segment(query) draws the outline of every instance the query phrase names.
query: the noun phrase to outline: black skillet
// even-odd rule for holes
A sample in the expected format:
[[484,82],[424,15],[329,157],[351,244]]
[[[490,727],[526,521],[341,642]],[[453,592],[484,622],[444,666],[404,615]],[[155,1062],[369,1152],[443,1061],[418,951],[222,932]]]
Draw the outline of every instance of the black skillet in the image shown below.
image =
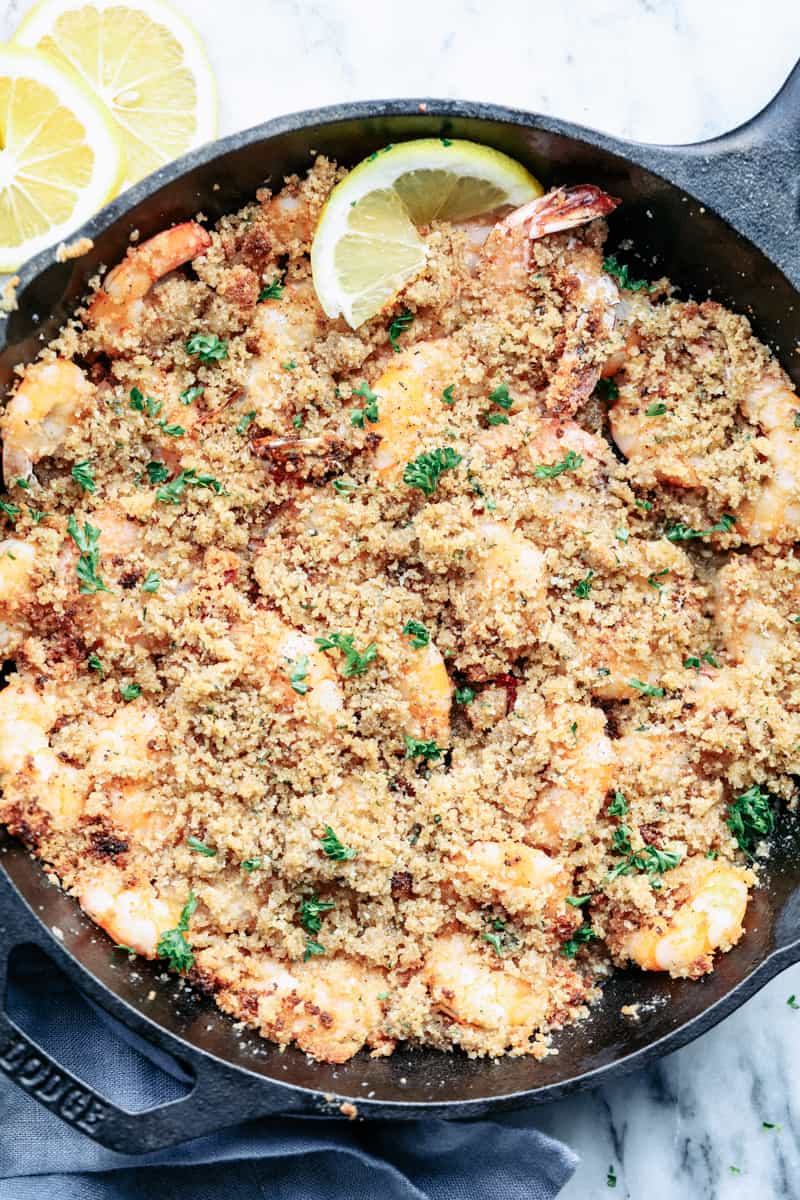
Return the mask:
[[[590,1020],[556,1037],[559,1054],[539,1063],[521,1057],[479,1062],[458,1054],[403,1049],[387,1060],[360,1055],[341,1067],[314,1063],[298,1050],[280,1051],[249,1033],[243,1034],[206,999],[194,998],[150,963],[132,967],[68,897],[46,880],[43,870],[18,843],[7,837],[0,847],[0,999],[6,996],[6,975],[15,947],[34,942],[83,991],[132,1030],[179,1060],[196,1080],[188,1095],[145,1112],[129,1113],[93,1091],[25,1036],[9,1015],[7,997],[0,1005],[0,1068],[44,1104],[106,1146],[132,1153],[158,1148],[263,1114],[336,1112],[342,1099],[356,1102],[360,1114],[375,1118],[464,1117],[556,1098],[619,1075],[692,1040],[734,1010],[786,966],[800,959],[800,832],[787,817],[775,844],[765,885],[751,901],[746,936],[706,979],[693,983],[640,972],[620,972],[611,979]],[[544,183],[595,182],[624,201],[611,218],[611,247],[631,238],[637,255],[636,272],[665,273],[688,294],[713,297],[750,316],[758,335],[775,348],[784,365],[800,383],[800,64],[774,101],[758,116],[729,135],[688,147],[639,146],[547,117],[487,105],[433,100],[357,103],[283,117],[201,149],[158,172],[116,200],[80,231],[95,241],[90,254],[61,264],[51,250],[22,268],[18,307],[0,333],[0,386],[8,385],[14,365],[32,359],[74,309],[98,263],[112,264],[124,255],[134,228],[144,237],[202,210],[212,221],[240,207],[266,179],[276,185],[287,172],[305,171],[315,150],[350,165],[389,142],[430,135],[461,137],[494,146],[526,164]],[[621,1016],[620,1007],[643,1003],[638,1023]]]

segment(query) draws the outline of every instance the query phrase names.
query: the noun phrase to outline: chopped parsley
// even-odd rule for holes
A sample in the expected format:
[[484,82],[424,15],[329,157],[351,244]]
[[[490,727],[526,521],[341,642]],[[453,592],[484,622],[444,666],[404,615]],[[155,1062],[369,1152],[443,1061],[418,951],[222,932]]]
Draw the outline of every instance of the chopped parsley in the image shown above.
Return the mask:
[[787,1004],[791,1009],[796,1010],[800,1010],[800,1004],[797,1000],[795,995],[793,993],[787,1000]]
[[307,677],[309,661],[308,655],[300,655],[296,661],[290,663],[289,678],[290,684],[293,690],[301,696],[307,694],[310,685],[305,681]]
[[631,687],[639,691],[642,695],[663,698],[665,694],[665,689],[661,687],[653,686],[636,679],[631,679],[627,681],[627,686]]
[[75,568],[80,583],[79,592],[83,594],[95,594],[101,591],[109,591],[98,573],[100,556],[98,546],[100,535],[100,529],[91,525],[88,521],[84,523],[82,532],[77,523],[74,515],[70,515],[67,525],[67,530],[81,553]]
[[393,318],[388,327],[388,337],[394,351],[399,353],[401,349],[398,343],[399,336],[407,330],[413,321],[414,317],[410,310],[406,308],[397,316]]
[[96,485],[89,460],[85,460],[74,465],[71,470],[71,475],[74,481],[86,492],[93,495],[96,491]]
[[89,669],[98,673],[101,677],[101,678],[105,676],[105,669],[100,659],[96,653],[93,653],[88,656],[87,663]]
[[507,411],[512,407],[513,401],[509,394],[507,385],[503,383],[496,388],[490,393],[488,398],[490,403],[494,404]]
[[125,702],[130,702],[138,698],[141,694],[141,686],[135,683],[124,685],[120,685],[120,695]]
[[619,389],[616,383],[612,379],[602,378],[597,381],[594,391],[596,396],[603,401],[613,402],[619,397]]
[[321,944],[313,940],[307,938],[306,946],[303,958],[304,962],[309,960],[313,956],[325,955],[325,949]]
[[627,854],[631,852],[630,829],[624,825],[620,825],[614,832],[612,838],[612,852],[619,854]]
[[162,405],[153,398],[144,396],[140,389],[135,387],[130,390],[130,408],[135,411],[147,412],[148,416],[155,418],[160,412]]
[[147,464],[145,469],[151,484],[155,484],[163,482],[169,479],[169,471],[163,462],[156,461],[152,461]]
[[587,598],[591,590],[592,582],[595,573],[590,568],[585,577],[580,580],[573,588],[574,594],[579,598]]
[[47,518],[50,514],[44,511],[38,510],[29,504],[27,505],[31,519],[34,525],[38,525],[43,520]]
[[347,678],[362,675],[366,672],[367,668],[377,655],[377,649],[374,643],[370,643],[362,653],[356,650],[353,644],[354,634],[333,633],[326,636],[314,638],[315,642],[323,651],[338,649],[344,656],[344,663],[341,671],[342,677]]
[[701,660],[696,656],[687,656],[683,663],[684,667],[699,670],[701,666]]
[[403,634],[411,637],[411,645],[416,648],[422,648],[426,646],[430,643],[430,634],[427,628],[419,622],[412,620],[408,620],[403,627]]
[[613,1165],[610,1165],[608,1169],[606,1181],[607,1187],[612,1188],[616,1188],[617,1184],[617,1176]]
[[252,410],[242,416],[235,428],[236,434],[244,435],[249,427],[256,418],[256,410]]
[[179,398],[182,404],[189,405],[196,399],[203,395],[205,388],[201,385],[191,385],[180,393]]
[[442,392],[442,400],[444,404],[451,405],[455,403],[454,392],[454,385],[452,384],[444,388]]
[[696,530],[679,522],[667,529],[665,535],[670,542],[678,542],[707,537],[718,532],[727,533],[732,529],[736,521],[735,517],[729,514],[724,514],[717,523],[704,530]]
[[205,857],[215,857],[217,854],[217,850],[208,846],[196,837],[191,836],[186,839],[186,844],[193,850]]
[[261,868],[262,864],[262,860],[261,855],[241,861],[240,868],[246,872],[249,873]]
[[165,420],[161,420],[156,423],[165,435],[172,437],[179,437],[184,435],[186,431],[184,427],[178,424],[167,424]]
[[740,848],[749,858],[753,858],[753,851],[758,840],[771,834],[774,828],[775,821],[768,793],[762,792],[760,785],[756,784],[728,804],[726,823],[736,839]]
[[619,791],[615,791],[613,800],[608,808],[608,814],[612,816],[621,816],[628,814],[628,805],[625,795]]
[[582,466],[584,461],[581,455],[569,450],[565,455],[563,459],[556,463],[551,465],[541,464],[537,465],[534,472],[535,478],[554,478],[559,476],[565,472],[577,470]]
[[488,426],[495,426],[503,424],[507,425],[510,424],[508,416],[504,413],[491,412],[486,414],[486,418]]
[[566,902],[573,907],[579,908],[587,904],[591,899],[591,894],[587,894],[582,896],[570,896],[566,897]]
[[453,470],[462,462],[462,456],[450,447],[441,447],[429,452],[422,453],[414,460],[406,464],[403,474],[403,481],[407,486],[421,490],[426,497],[430,497],[436,489],[441,474],[446,470]]
[[353,390],[352,395],[362,397],[366,402],[362,408],[351,410],[350,425],[364,429],[366,420],[374,424],[379,420],[378,403],[378,395],[369,389],[366,383],[361,383],[359,387]]
[[280,364],[282,369],[288,370],[292,370],[296,369],[297,365],[295,360],[288,360]]
[[186,351],[191,355],[197,355],[202,363],[210,363],[223,360],[228,356],[228,343],[219,339],[215,334],[208,335],[194,334],[186,343]]
[[703,660],[713,667],[718,668],[720,665],[711,650],[705,650],[702,656]]
[[591,941],[599,938],[599,934],[594,930],[590,924],[586,923],[577,928],[574,932],[571,938],[562,945],[561,952],[563,956],[571,959],[575,958],[581,946]]
[[[641,850],[628,853],[627,857],[610,871],[607,876],[607,880],[611,881],[621,876],[637,871],[647,874],[653,887],[661,887],[660,882],[657,877],[678,866],[682,857],[680,853],[660,850],[653,846],[645,846]],[[618,853],[622,852],[615,845],[613,847]]]
[[780,1124],[766,1121],[762,1121],[762,1128],[765,1130],[775,1130],[780,1132],[782,1128]]
[[454,692],[454,696],[456,703],[467,705],[471,703],[475,700],[476,692],[471,688],[467,686],[461,688],[457,687]]
[[6,501],[0,500],[0,510],[8,517],[13,525],[15,522],[15,518],[20,514],[21,510],[17,505]]
[[434,740],[420,740],[405,733],[405,744],[406,748],[405,757],[407,759],[418,757],[430,761],[434,761],[440,757],[443,751]]
[[356,857],[357,851],[353,849],[344,846],[332,828],[326,824],[324,836],[319,839],[320,843],[320,847],[325,855],[335,861],[350,861]]
[[664,416],[668,411],[666,403],[660,402],[656,402],[648,406],[648,407],[645,411],[645,416],[652,417]]
[[620,264],[615,255],[604,257],[603,264],[603,270],[617,279],[621,288],[632,291],[649,290],[650,286],[646,280],[632,280],[630,276],[630,268],[625,264]]
[[280,300],[283,294],[284,288],[281,275],[277,275],[271,282],[263,287],[258,297],[258,304],[270,300]]
[[615,531],[614,537],[624,544],[627,544],[630,535],[628,530],[621,528],[616,530]]
[[304,418],[303,415],[298,413],[293,416],[292,422],[293,426],[298,429],[302,427],[304,422]]
[[157,572],[153,570],[150,570],[142,584],[142,590],[146,593],[157,593],[160,585],[160,578]]
[[306,932],[314,935],[321,930],[321,914],[334,909],[336,905],[332,902],[320,901],[314,892],[310,897],[302,899],[299,906],[299,915],[300,923]]
[[357,489],[359,485],[356,482],[348,480],[344,478],[340,478],[332,480],[332,485],[339,495],[345,495],[351,491]]
[[669,574],[669,568],[665,568],[657,572],[651,573],[648,577],[647,584],[658,591],[665,585],[659,581],[660,578]]
[[178,924],[174,929],[162,933],[158,942],[156,952],[159,958],[167,960],[171,967],[180,972],[188,971],[193,965],[194,957],[186,937],[189,929],[189,923],[197,907],[197,899],[191,890],[188,899],[182,910]]
[[218,495],[224,492],[222,485],[214,478],[207,474],[197,474],[196,470],[192,468],[183,471],[170,482],[159,488],[156,493],[156,500],[167,503],[178,504],[187,486],[211,489]]

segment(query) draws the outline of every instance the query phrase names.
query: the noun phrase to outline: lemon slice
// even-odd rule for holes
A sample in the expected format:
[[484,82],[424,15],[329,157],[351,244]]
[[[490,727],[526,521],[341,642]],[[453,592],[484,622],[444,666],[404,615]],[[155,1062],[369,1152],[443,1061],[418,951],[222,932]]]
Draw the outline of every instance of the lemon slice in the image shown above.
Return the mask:
[[14,271],[23,261],[51,244],[62,239],[99,209],[116,192],[124,172],[124,153],[107,112],[75,75],[43,53],[0,45],[0,272]]
[[216,136],[217,94],[213,72],[199,36],[184,18],[160,0],[130,0],[129,4],[108,0],[41,0],[27,15],[13,36],[16,43],[39,48],[71,66],[110,110],[122,138],[128,162],[127,183],[131,183],[192,148]]
[[328,317],[343,315],[353,329],[379,312],[425,264],[426,246],[416,227],[437,219],[463,221],[506,205],[518,206],[542,194],[542,186],[522,165],[498,151],[465,140],[432,138],[403,142],[378,151],[356,166],[331,194],[322,211],[312,245],[311,257],[314,282],[320,302]]

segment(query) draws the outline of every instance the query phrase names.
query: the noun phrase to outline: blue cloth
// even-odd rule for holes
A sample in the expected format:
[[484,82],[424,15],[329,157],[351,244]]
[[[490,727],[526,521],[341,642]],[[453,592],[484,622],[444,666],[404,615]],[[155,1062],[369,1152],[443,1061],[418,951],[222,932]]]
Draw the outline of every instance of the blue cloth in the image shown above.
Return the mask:
[[[551,1200],[571,1176],[578,1161],[570,1149],[538,1132],[533,1113],[516,1113],[478,1121],[351,1122],[319,1118],[261,1119],[151,1154],[130,1157],[105,1149],[64,1123],[10,1081],[0,1075],[0,1200],[505,1200]],[[141,1043],[89,1003],[37,952],[20,951],[7,1001],[13,1017],[62,1064],[127,1108],[140,1110],[176,1097],[184,1091],[179,1067]]]

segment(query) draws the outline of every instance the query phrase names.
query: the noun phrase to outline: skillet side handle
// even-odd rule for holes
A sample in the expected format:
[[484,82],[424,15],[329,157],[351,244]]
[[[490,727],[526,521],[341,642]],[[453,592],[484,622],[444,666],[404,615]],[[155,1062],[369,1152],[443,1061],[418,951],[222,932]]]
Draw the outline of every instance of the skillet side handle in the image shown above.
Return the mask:
[[747,238],[761,248],[780,268],[796,288],[800,289],[800,64],[799,60],[778,93],[761,112],[739,127],[714,139],[685,146],[644,147],[643,163],[661,170],[686,191],[718,213]]
[[265,1116],[296,1115],[314,1110],[315,1106],[268,1079],[229,1068],[226,1064],[178,1043],[163,1047],[184,1062],[194,1075],[194,1083],[185,1096],[142,1112],[130,1112],[115,1104],[63,1066],[14,1022],[6,1010],[9,960],[16,946],[37,945],[79,989],[82,981],[75,977],[68,958],[26,905],[13,895],[5,873],[0,869],[0,1072],[65,1122],[103,1146],[127,1154],[146,1153],[183,1142],[243,1121]]

